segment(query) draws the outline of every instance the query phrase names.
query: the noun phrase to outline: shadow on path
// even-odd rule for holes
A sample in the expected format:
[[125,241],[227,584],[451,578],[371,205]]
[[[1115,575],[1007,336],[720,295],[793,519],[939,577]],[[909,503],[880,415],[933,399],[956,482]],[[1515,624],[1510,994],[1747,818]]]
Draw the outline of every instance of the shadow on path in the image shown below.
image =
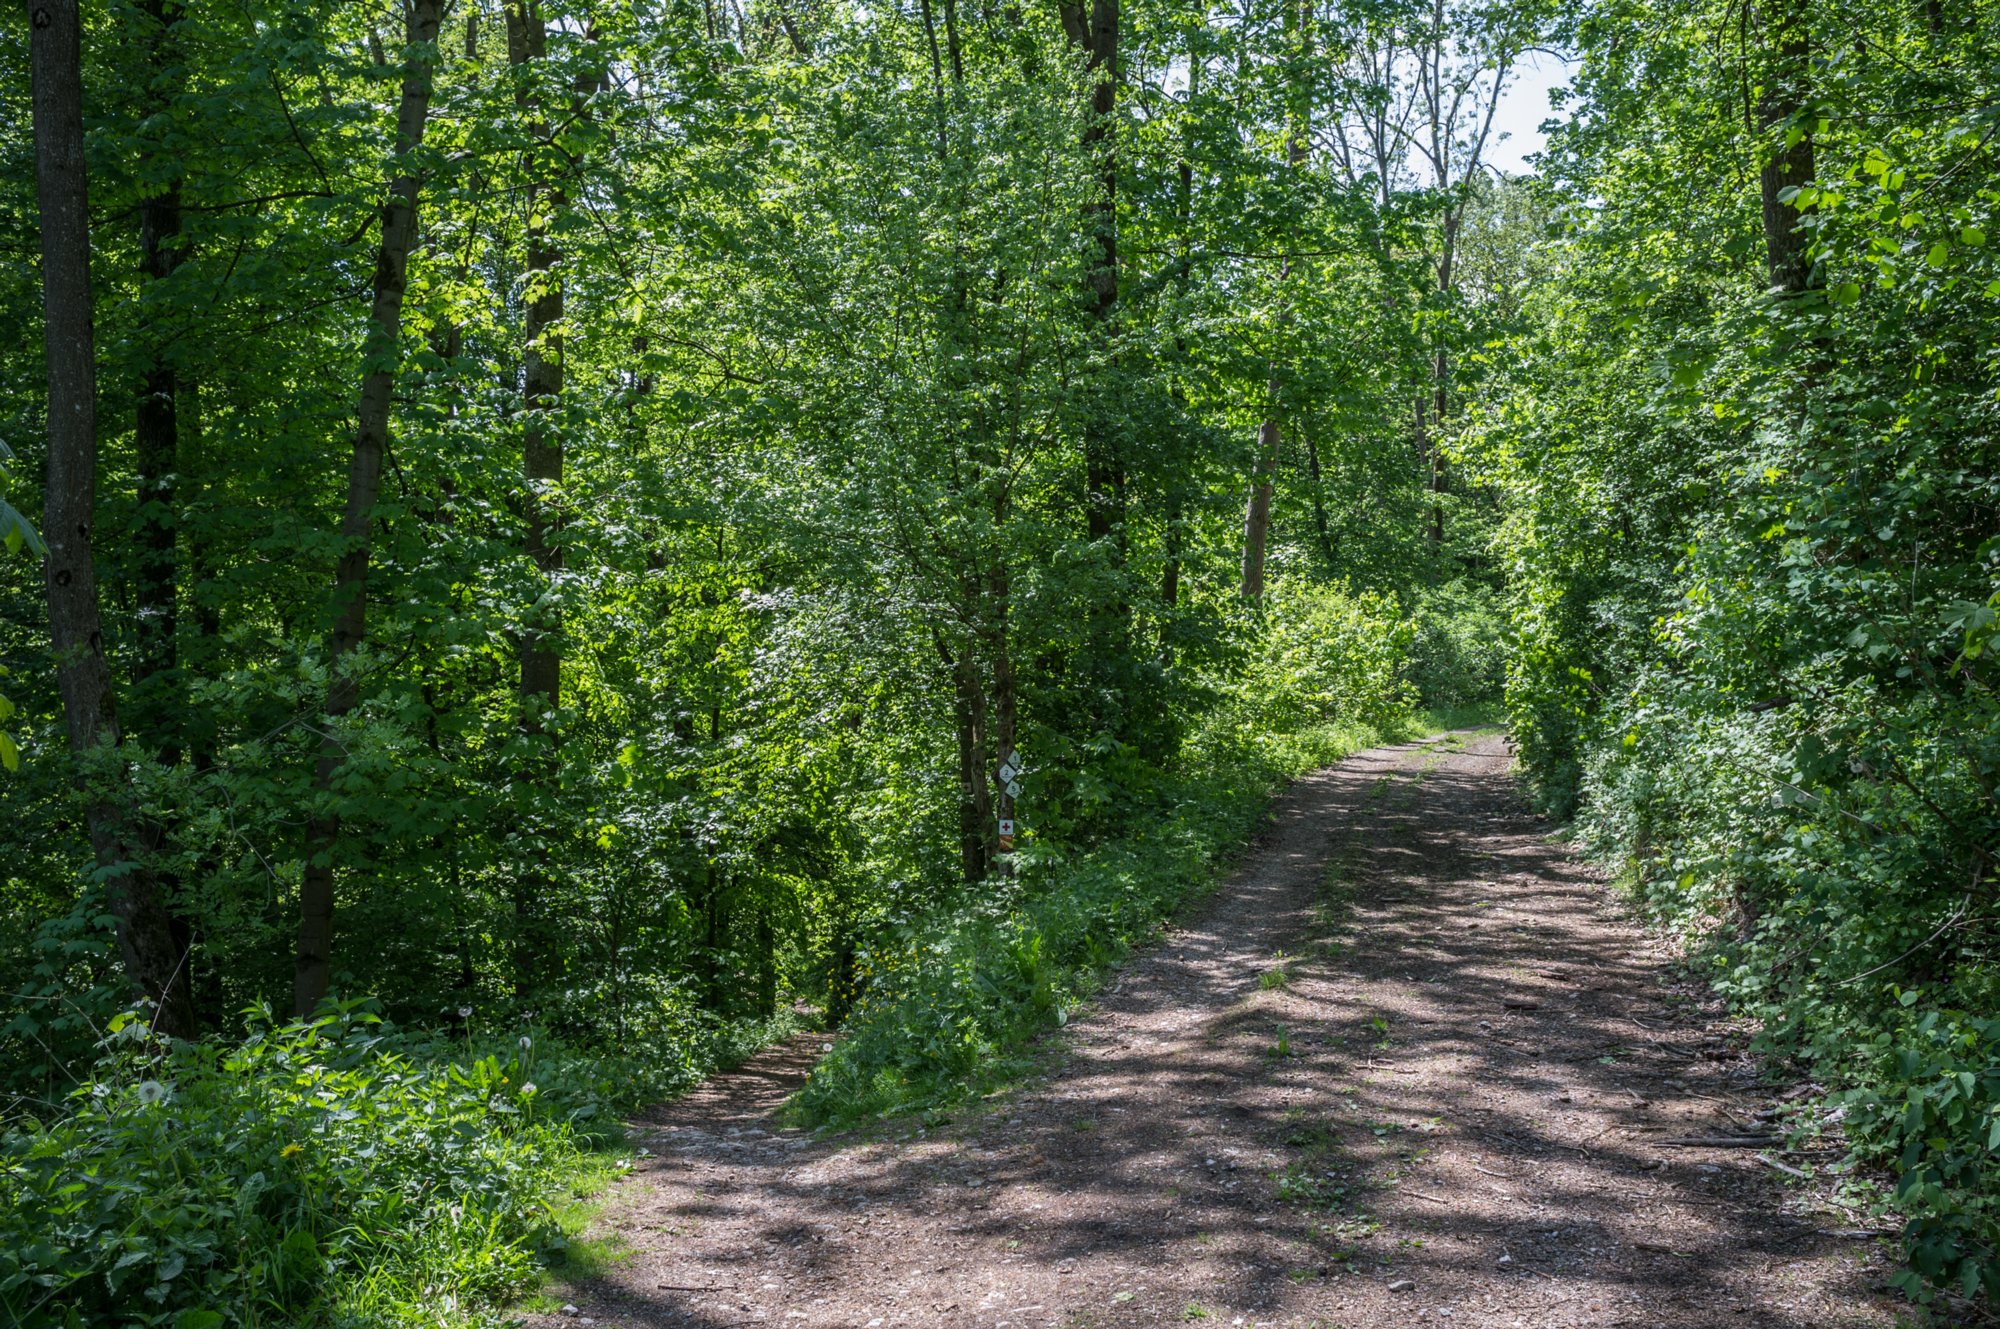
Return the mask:
[[1133,1326],[1188,1322],[1280,1326],[1735,1326],[1800,1329],[1893,1324],[1892,1304],[1870,1292],[1872,1249],[1803,1218],[1810,1201],[1747,1151],[1670,1147],[1667,1138],[1754,1129],[1756,1070],[1697,997],[1670,984],[1663,957],[1519,801],[1503,739],[1461,734],[1443,742],[1374,750],[1302,780],[1278,803],[1271,828],[1200,917],[1134,960],[1089,1013],[1060,1034],[1058,1071],[937,1131],[819,1139],[776,1128],[770,1114],[821,1051],[818,1036],[790,1041],[638,1124],[654,1156],[618,1189],[604,1220],[631,1252],[602,1279],[569,1290],[585,1317],[618,1326]]

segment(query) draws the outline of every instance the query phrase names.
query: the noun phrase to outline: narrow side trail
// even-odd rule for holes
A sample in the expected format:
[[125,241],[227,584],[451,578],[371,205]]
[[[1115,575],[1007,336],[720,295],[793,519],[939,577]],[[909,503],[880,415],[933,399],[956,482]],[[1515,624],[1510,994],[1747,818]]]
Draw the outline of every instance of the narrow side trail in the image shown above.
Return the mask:
[[1056,1071],[939,1129],[820,1140],[773,1126],[769,1114],[818,1049],[794,1043],[664,1109],[641,1129],[655,1155],[618,1189],[603,1220],[630,1253],[566,1294],[597,1324],[636,1326],[1156,1326],[1179,1322],[1358,1329],[1392,1326],[1891,1326],[1895,1311],[1872,1287],[1882,1255],[1823,1216],[1749,1149],[1679,1146],[1670,1139],[1757,1134],[1756,1072],[1699,998],[1670,984],[1663,957],[1519,800],[1503,738],[1475,735],[1367,752],[1295,785],[1237,875],[1184,926],[1137,959],[1060,1039]]

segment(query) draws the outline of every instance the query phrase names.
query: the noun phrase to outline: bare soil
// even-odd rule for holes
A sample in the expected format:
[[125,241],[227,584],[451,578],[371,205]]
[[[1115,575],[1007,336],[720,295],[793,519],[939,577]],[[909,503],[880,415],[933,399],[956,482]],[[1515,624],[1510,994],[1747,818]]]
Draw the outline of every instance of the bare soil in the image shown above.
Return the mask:
[[1878,1289],[1889,1258],[1826,1201],[1823,1182],[1801,1184],[1763,1160],[1806,1171],[1822,1159],[1775,1150],[1675,1145],[1671,1139],[1755,1136],[1775,1095],[1721,1014],[1520,801],[1503,738],[1477,733],[1368,752],[1297,783],[1277,805],[1273,825],[1226,886],[1119,975],[1089,1012],[1052,1037],[1050,1073],[927,1132],[911,1122],[829,1139],[778,1128],[770,1115],[822,1048],[818,1037],[781,1046],[637,1125],[650,1156],[611,1196],[600,1230],[624,1251],[597,1276],[561,1291],[578,1309],[541,1322],[640,1326],[967,1326],[1073,1329],[1189,1323],[1276,1326],[1740,1326],[1823,1329],[1894,1324],[1894,1303]]

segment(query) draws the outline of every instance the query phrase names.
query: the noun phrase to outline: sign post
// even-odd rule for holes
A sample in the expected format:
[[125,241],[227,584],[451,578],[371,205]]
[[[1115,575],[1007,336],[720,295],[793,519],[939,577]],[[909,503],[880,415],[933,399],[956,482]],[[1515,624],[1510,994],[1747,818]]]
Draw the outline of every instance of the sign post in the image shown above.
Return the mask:
[[1016,751],[1009,748],[1003,752],[996,773],[1001,789],[997,810],[996,850],[1000,855],[1013,853],[1016,830],[1015,801],[1019,796],[1022,788],[1018,777],[1024,772]]

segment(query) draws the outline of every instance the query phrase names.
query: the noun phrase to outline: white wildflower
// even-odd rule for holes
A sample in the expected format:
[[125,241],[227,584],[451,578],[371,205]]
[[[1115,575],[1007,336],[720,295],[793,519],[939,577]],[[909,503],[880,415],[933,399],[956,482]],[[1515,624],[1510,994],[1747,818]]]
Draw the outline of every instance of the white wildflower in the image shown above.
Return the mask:
[[532,1081],[522,1083],[519,1093],[524,1097],[531,1097],[538,1092],[537,1087]]
[[136,1094],[141,1104],[154,1105],[166,1102],[170,1095],[168,1087],[156,1080],[146,1080],[137,1085]]

